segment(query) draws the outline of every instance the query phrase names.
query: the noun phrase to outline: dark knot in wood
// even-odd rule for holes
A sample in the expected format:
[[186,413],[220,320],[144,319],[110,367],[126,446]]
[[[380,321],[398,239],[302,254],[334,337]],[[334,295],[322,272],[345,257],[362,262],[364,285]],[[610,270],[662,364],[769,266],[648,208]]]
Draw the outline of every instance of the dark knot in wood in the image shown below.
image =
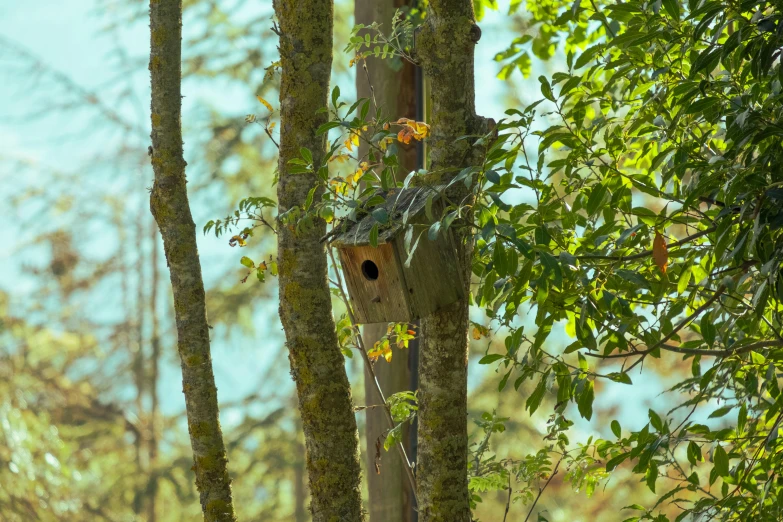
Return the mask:
[[477,24],[473,24],[471,27],[470,32],[470,38],[473,43],[478,43],[481,37],[482,33],[480,28]]

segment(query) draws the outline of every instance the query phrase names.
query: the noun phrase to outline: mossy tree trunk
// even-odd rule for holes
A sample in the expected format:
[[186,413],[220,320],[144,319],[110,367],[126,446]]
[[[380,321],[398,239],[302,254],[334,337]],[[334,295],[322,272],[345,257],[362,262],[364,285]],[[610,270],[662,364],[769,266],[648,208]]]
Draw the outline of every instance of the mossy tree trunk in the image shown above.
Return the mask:
[[[467,298],[421,319],[420,373],[417,476],[420,520],[424,522],[469,522],[471,518],[467,482],[467,365],[469,308]],[[429,143],[431,172],[462,168],[480,163],[481,159],[468,140],[455,141],[461,136],[483,134],[488,131],[488,121],[475,115],[474,64],[474,47],[481,34],[476,24],[472,0],[430,0],[426,20],[417,34],[416,54],[430,82],[430,108],[432,133]],[[464,284],[469,285],[472,248],[471,233],[455,224],[459,241],[457,254],[465,270]],[[461,183],[455,183],[455,192],[449,194],[451,200],[470,204],[470,191]],[[451,172],[441,177],[454,176]],[[446,179],[431,180],[441,182]]]
[[[410,522],[415,514],[414,503],[403,462],[394,450],[387,452],[381,449],[380,472],[376,471],[376,443],[388,430],[388,423],[384,412],[379,408],[368,408],[366,412],[365,435],[366,452],[364,461],[367,477],[369,522]],[[389,61],[369,56],[366,61],[367,71],[359,64],[355,65],[357,98],[372,98],[371,84],[378,104],[389,117],[396,119],[403,117],[416,119],[416,65],[403,60],[401,70],[395,70]],[[374,373],[386,396],[411,388],[411,364],[417,364],[413,343],[409,350],[395,350],[390,364],[382,358],[374,365]],[[354,11],[356,24],[369,25],[377,21],[388,31],[397,9],[409,3],[405,0],[376,0],[372,1],[356,1]],[[399,155],[401,181],[412,170],[417,168],[417,147],[415,142],[407,145],[401,144]],[[386,332],[387,324],[371,324],[363,326],[364,345],[371,348]],[[365,370],[365,399],[368,404],[377,404],[378,400],[374,381]],[[408,455],[412,455],[410,435],[407,430],[403,439]],[[367,153],[367,144],[360,142],[359,154],[362,158]]]
[[[350,522],[363,520],[360,487],[361,476],[358,449],[358,435],[349,385],[332,315],[325,246],[319,239],[324,236],[326,224],[317,218],[310,229],[297,233],[287,226],[280,226],[278,233],[278,257],[280,296],[280,317],[285,331],[291,369],[296,385],[307,453],[306,461],[311,497],[311,509],[314,522]],[[326,135],[316,136],[316,129],[327,120],[327,114],[316,112],[327,105],[332,58],[333,0],[274,0],[273,4],[279,22],[280,50],[282,73],[280,92],[281,122],[280,128],[278,201],[280,214],[305,203],[308,192],[318,183],[315,174],[289,174],[288,161],[300,156],[300,148],[310,149],[314,165],[319,165],[325,155]]]
[[219,421],[217,394],[212,367],[204,288],[197,246],[195,226],[188,203],[181,126],[181,39],[182,9],[181,0],[150,0],[151,51],[150,62],[152,97],[151,105],[152,139],[151,157],[155,177],[150,199],[150,207],[161,233],[173,291],[176,324],[189,431],[194,458],[194,469],[204,520],[210,522],[232,522],[236,520],[231,493],[226,454]]

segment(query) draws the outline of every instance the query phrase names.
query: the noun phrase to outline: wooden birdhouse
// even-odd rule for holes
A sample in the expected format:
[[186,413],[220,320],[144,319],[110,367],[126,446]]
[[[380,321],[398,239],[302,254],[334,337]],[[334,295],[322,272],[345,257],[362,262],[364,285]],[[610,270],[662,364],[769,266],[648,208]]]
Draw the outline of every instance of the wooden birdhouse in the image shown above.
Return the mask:
[[[389,217],[388,223],[379,226],[377,248],[370,244],[370,233],[377,221],[371,214],[356,222],[344,222],[344,230],[332,240],[332,245],[337,247],[357,322],[361,324],[388,322],[412,322],[462,298],[465,294],[463,280],[464,276],[458,260],[455,240],[450,230],[440,233],[435,241],[428,240],[427,230],[430,225],[426,217],[426,203],[431,194],[438,194],[437,188],[392,189],[385,196],[386,201],[379,208],[383,208]],[[423,230],[422,235],[408,265],[402,217],[407,210],[407,224],[414,224],[413,244]]]

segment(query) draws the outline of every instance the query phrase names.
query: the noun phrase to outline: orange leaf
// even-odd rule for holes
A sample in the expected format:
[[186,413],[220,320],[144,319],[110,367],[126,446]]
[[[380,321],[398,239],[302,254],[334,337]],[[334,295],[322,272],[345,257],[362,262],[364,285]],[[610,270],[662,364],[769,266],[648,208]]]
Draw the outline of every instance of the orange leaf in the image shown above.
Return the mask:
[[653,243],[652,256],[655,263],[664,274],[666,273],[668,262],[668,253],[666,241],[660,232],[656,231]]
[[405,144],[409,144],[413,135],[413,130],[409,127],[403,127],[398,133],[397,140]]

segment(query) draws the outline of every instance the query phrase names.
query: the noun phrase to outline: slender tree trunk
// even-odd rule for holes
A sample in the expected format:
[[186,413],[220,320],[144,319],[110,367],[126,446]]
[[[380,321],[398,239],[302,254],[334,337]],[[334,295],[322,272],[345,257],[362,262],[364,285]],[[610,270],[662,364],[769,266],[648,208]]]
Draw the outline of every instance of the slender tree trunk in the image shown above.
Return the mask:
[[[328,284],[325,245],[319,240],[325,233],[325,222],[316,218],[311,229],[296,234],[288,227],[280,225],[278,233],[278,256],[280,295],[280,317],[285,331],[292,375],[296,384],[306,446],[313,522],[363,521],[360,488],[361,476],[358,449],[358,434],[344,360],[339,348],[331,306],[331,296]],[[316,112],[327,105],[332,58],[333,0],[274,0],[273,4],[279,21],[280,50],[282,73],[280,92],[281,118],[278,197],[280,214],[305,203],[308,192],[318,183],[315,174],[289,174],[288,161],[300,156],[301,147],[311,150],[314,165],[319,165],[325,155],[326,135],[316,136],[316,129],[327,120],[326,114]]]
[[[468,303],[467,298],[421,319],[421,331],[418,448],[417,472],[420,519],[424,522],[469,522],[471,518],[467,485],[467,385]],[[474,95],[474,46],[481,34],[475,22],[472,0],[430,0],[427,17],[417,36],[416,53],[430,82],[432,135],[430,141],[430,162],[432,171],[452,168],[458,170],[481,161],[467,140],[455,141],[461,136],[487,133],[488,121],[475,115]],[[469,285],[472,244],[469,231],[460,228],[458,254],[465,271],[465,284]],[[450,196],[451,201],[464,201],[471,193],[458,182]]]
[[[410,522],[415,514],[412,508],[414,503],[402,460],[395,454],[380,450],[381,458],[380,469],[376,472],[376,444],[389,429],[384,412],[379,408],[366,409],[365,441],[367,450],[365,458],[369,498],[369,513],[371,522]],[[360,63],[356,65],[356,80],[357,98],[371,98],[371,84],[377,103],[390,118],[397,119],[403,117],[416,119],[416,96],[415,65],[405,61],[400,71],[395,71],[387,60],[368,57],[366,72]],[[412,351],[395,351],[391,364],[382,359],[374,366],[375,376],[387,396],[411,388],[410,355]],[[355,23],[368,25],[378,21],[388,31],[397,9],[408,3],[402,0],[383,0],[367,1],[355,0]],[[417,168],[417,156],[416,143],[401,145],[399,173],[403,179],[409,172]],[[365,346],[371,347],[386,331],[386,324],[364,325],[363,332]],[[366,370],[364,382],[366,402],[373,403],[377,394],[374,383]],[[364,156],[368,147],[362,142],[360,146],[360,156]],[[405,437],[404,443],[410,455],[410,437]]]
[[149,439],[148,444],[150,476],[147,491],[148,502],[147,509],[147,522],[157,522],[157,506],[158,476],[159,471],[157,467],[159,408],[158,385],[159,370],[161,354],[159,318],[157,312],[157,302],[159,279],[159,271],[158,267],[159,249],[157,231],[154,225],[151,231],[152,253],[150,260],[151,270],[151,278],[149,304],[152,325],[151,338],[151,346],[149,386],[151,400],[149,424]]
[[136,464],[139,481],[134,495],[133,504],[134,514],[138,515],[142,512],[146,488],[144,482],[147,477],[148,468],[147,461],[144,451],[146,428],[146,421],[144,407],[144,398],[146,386],[144,343],[145,308],[146,304],[145,295],[146,282],[144,266],[144,242],[145,236],[144,225],[147,220],[147,214],[140,207],[136,225],[136,246],[137,258],[135,266],[137,277],[137,285],[136,320],[134,320],[136,347],[133,357],[133,363],[134,382],[136,389],[135,403],[138,422],[138,430],[136,434],[135,447]]
[[152,97],[151,105],[152,141],[152,163],[155,177],[150,199],[150,207],[161,232],[173,291],[175,315],[189,432],[194,456],[194,471],[205,521],[235,521],[225,448],[220,427],[217,394],[212,367],[204,288],[197,248],[195,225],[188,202],[181,130],[181,63],[182,9],[181,0],[150,0],[151,51],[150,62]]

